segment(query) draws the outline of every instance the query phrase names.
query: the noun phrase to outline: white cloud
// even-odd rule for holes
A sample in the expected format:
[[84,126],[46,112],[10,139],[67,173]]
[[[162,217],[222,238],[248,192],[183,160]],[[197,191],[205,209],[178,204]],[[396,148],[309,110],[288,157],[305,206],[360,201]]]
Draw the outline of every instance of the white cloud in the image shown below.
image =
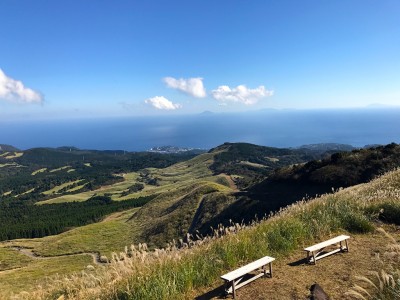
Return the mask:
[[206,97],[206,91],[202,82],[203,78],[190,78],[186,79],[180,78],[181,79],[176,79],[172,77],[165,77],[163,80],[168,87],[182,91],[190,95],[198,98],[202,98]]
[[174,110],[178,109],[182,107],[180,104],[171,102],[171,101],[166,98],[162,96],[156,96],[152,98],[150,98],[145,100],[145,103],[150,105],[157,109],[164,110]]
[[39,93],[29,88],[25,87],[22,82],[9,77],[0,69],[0,100],[5,100],[10,102],[19,103],[43,103],[43,96]]
[[223,103],[233,102],[237,102],[242,103],[247,105],[251,105],[255,104],[262,98],[268,97],[273,95],[273,90],[266,90],[264,86],[259,86],[258,88],[252,89],[247,88],[245,85],[240,85],[235,88],[231,88],[228,86],[224,85],[219,87],[211,92],[213,97],[217,100]]

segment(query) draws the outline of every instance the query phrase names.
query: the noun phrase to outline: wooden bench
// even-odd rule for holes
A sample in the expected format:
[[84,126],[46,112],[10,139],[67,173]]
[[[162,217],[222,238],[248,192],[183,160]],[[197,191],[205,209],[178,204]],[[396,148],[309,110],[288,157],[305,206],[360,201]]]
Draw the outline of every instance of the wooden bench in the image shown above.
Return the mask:
[[[336,237],[320,243],[314,245],[303,249],[305,250],[303,251],[307,251],[307,262],[316,264],[316,261],[325,257],[332,254],[342,251],[349,251],[348,244],[347,240],[351,237],[346,235],[341,235]],[[339,243],[339,248],[337,248],[329,252],[327,252],[323,254],[321,254],[326,247],[334,245]],[[344,242],[345,246],[343,244]]]
[[[225,280],[225,290],[226,294],[233,294],[234,300],[236,295],[236,290],[262,276],[267,276],[268,273],[270,278],[272,275],[272,262],[276,259],[268,256],[264,257],[246,265],[239,268],[226,274],[221,276],[222,279]],[[261,273],[257,274],[246,280],[241,282],[245,275],[261,268]],[[266,266],[269,265],[268,272]]]

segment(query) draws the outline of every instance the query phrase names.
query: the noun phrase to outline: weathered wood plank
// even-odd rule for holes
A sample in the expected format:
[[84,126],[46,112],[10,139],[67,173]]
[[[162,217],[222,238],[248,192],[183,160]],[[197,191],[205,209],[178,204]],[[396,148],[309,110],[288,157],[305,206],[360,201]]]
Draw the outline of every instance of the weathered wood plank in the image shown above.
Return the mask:
[[[303,249],[308,252],[307,253],[307,261],[311,263],[312,262],[316,263],[316,261],[325,257],[344,250],[348,251],[348,245],[347,240],[351,237],[346,235],[345,235],[341,235],[334,238],[325,241]],[[339,248],[323,254],[319,254],[322,253],[324,249],[325,248],[329,246],[336,245],[334,244],[339,244]],[[344,247],[342,243],[343,242],[345,242],[346,246]],[[310,256],[311,253],[311,258]]]
[[334,238],[328,240],[311,246],[303,249],[306,251],[312,252],[313,251],[319,250],[326,247],[334,244],[339,243],[342,241],[344,241],[350,238],[350,236],[345,235],[341,235]]
[[276,259],[268,256],[266,256],[246,265],[226,274],[222,275],[221,278],[228,281],[231,281],[251,272],[268,264],[275,260]]
[[[316,260],[318,260],[328,256],[336,253],[341,251],[341,249],[339,248],[334,250],[333,250],[327,253],[321,254],[323,255],[319,255],[317,256],[316,254],[315,259]],[[312,262],[315,260],[313,259],[311,259],[311,263]]]
[[[228,273],[221,276],[221,278],[225,280],[225,290],[227,294],[233,294],[234,300],[236,295],[236,290],[245,285],[255,280],[260,277],[264,276],[268,273],[272,278],[272,262],[276,259],[268,256],[264,257]],[[241,282],[245,275],[259,269],[261,269],[259,274],[256,274],[250,278],[242,282]],[[269,272],[267,271],[266,266],[269,265]]]

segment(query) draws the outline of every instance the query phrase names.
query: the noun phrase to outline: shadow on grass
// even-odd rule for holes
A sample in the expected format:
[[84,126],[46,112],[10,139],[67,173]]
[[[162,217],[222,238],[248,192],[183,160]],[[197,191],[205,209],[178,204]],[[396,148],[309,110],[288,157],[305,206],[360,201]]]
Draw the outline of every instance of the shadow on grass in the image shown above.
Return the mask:
[[294,267],[294,266],[307,265],[309,264],[307,260],[307,258],[303,258],[301,259],[300,259],[294,262],[288,263],[288,265]]
[[226,298],[225,290],[224,289],[224,285],[222,285],[206,293],[195,298],[195,300],[206,300],[217,299]]
[[[195,300],[202,300],[221,299],[231,299],[233,298],[232,294],[227,295],[225,292],[225,287],[226,286],[222,285],[206,293],[195,298]],[[244,275],[241,281],[242,282],[246,281],[250,279],[256,275],[257,274],[251,273]],[[269,275],[266,276],[269,278]],[[261,278],[265,278],[264,276]]]

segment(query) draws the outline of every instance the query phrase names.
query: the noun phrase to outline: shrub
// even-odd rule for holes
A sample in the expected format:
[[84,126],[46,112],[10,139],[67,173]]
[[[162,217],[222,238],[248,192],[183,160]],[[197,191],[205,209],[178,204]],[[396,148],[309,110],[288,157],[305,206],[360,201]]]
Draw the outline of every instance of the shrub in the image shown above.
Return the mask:
[[381,221],[392,224],[400,225],[400,203],[397,203],[391,202],[389,203],[383,203],[379,205],[372,207],[373,208],[369,209],[378,214],[378,217]]
[[302,222],[295,218],[290,219],[281,219],[276,222],[272,223],[269,227],[266,234],[266,240],[268,244],[269,249],[273,255],[283,255],[288,253],[298,247],[300,241],[304,240],[306,236],[306,231]]

